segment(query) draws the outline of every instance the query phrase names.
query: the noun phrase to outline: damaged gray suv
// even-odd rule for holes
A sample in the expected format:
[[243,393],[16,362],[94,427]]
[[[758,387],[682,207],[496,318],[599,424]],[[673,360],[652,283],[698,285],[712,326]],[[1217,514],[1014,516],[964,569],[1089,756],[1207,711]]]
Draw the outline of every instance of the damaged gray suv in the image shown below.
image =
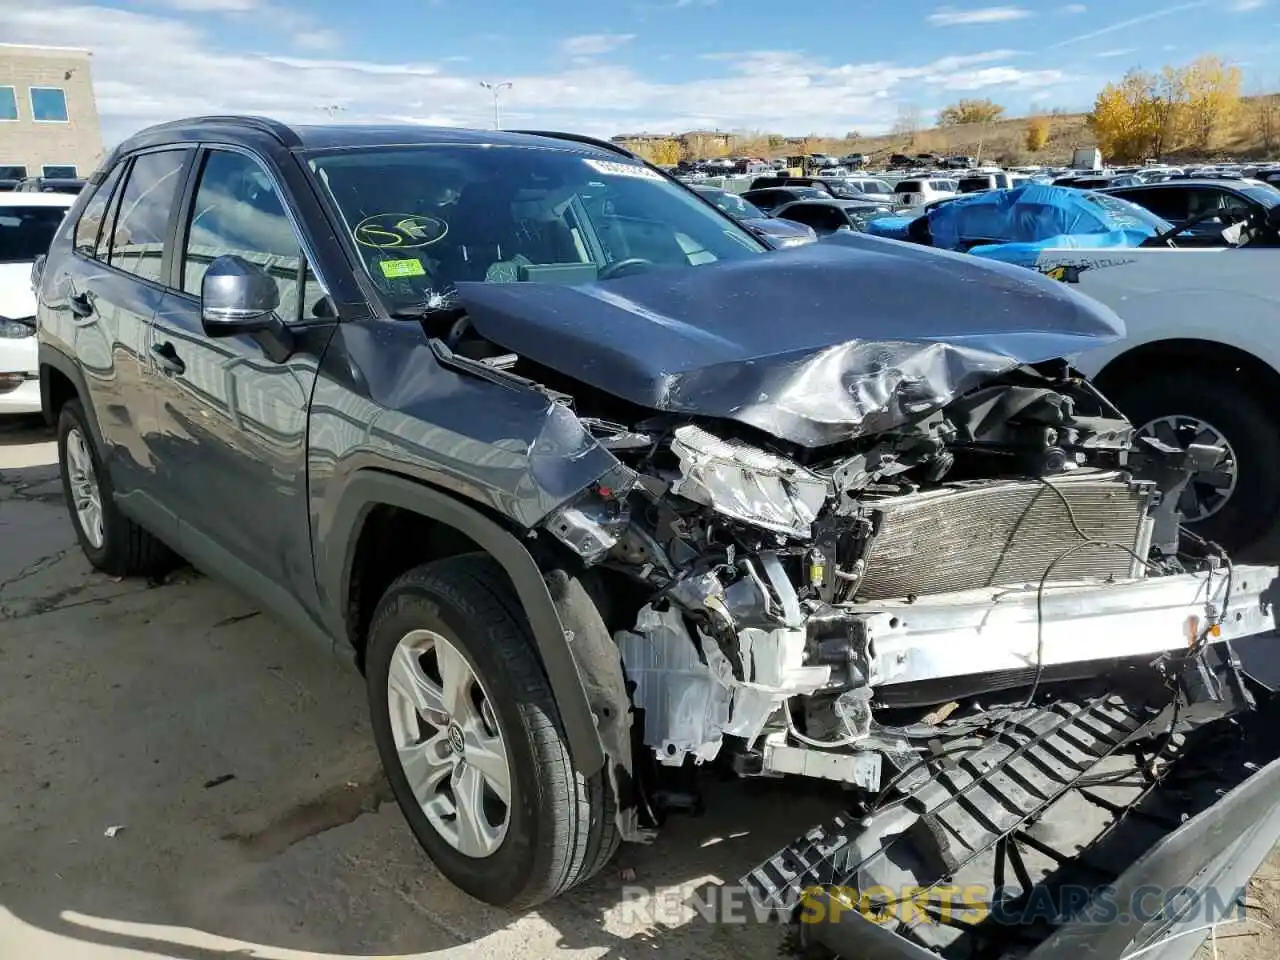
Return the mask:
[[[374,736],[392,789],[414,834],[447,878],[477,898],[522,909],[568,890],[602,868],[622,841],[651,841],[673,796],[671,775],[712,763],[746,777],[792,775],[842,782],[861,817],[845,823],[846,863],[801,852],[758,870],[752,890],[784,911],[812,884],[909,883],[927,890],[980,861],[1098,766],[1162,740],[1170,764],[1191,725],[1220,723],[1256,706],[1230,643],[1272,630],[1271,567],[1243,567],[1180,528],[1175,505],[1190,473],[1219,451],[1135,439],[1133,427],[1062,358],[1123,335],[1116,316],[1061,284],[1019,269],[857,235],[775,252],[687,188],[612,145],[566,135],[355,126],[293,128],[257,118],[210,117],[152,127],[119,146],[92,179],[36,272],[43,409],[57,428],[66,497],[83,550],[97,568],[119,575],[151,572],[180,556],[235,585],[324,646],[348,652],[366,676]],[[924,935],[904,926],[897,938],[940,948],[966,933]],[[885,855],[908,836],[911,854]]]

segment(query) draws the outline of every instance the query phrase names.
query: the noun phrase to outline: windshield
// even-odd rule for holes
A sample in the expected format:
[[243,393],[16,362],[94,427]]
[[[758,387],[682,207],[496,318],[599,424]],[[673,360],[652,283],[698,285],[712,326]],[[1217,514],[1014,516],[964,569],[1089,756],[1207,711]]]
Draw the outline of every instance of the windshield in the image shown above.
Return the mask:
[[717,208],[735,218],[740,219],[764,219],[767,215],[748,201],[739,196],[720,190],[711,191],[701,191]]
[[739,226],[658,173],[639,163],[564,150],[501,146],[444,144],[423,146],[362,148],[310,155],[309,164],[333,202],[375,286],[389,300],[402,306],[432,301],[461,281],[584,283],[656,268],[685,268],[758,255],[768,249]]
[[32,263],[39,255],[47,253],[51,242],[66,212],[65,208],[60,206],[15,206],[5,205],[0,207],[0,263]]
[[1112,195],[1090,192],[1085,195],[1091,201],[1101,207],[1119,222],[1121,228],[1135,221],[1157,233],[1162,233],[1173,229],[1173,225],[1139,205]]

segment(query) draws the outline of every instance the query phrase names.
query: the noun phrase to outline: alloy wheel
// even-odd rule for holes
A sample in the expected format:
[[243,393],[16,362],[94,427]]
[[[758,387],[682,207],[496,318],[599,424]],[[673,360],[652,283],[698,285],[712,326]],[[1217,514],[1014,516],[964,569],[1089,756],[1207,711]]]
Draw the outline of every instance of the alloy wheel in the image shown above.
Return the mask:
[[101,549],[105,541],[103,511],[101,493],[92,457],[83,433],[79,428],[73,427],[67,433],[65,442],[69,485],[78,524],[85,537],[94,549]]
[[467,857],[482,858],[492,855],[503,843],[510,818],[511,761],[487,691],[462,653],[442,636],[430,630],[413,630],[400,639],[391,661],[386,685],[392,734],[402,771],[427,820],[446,842]]

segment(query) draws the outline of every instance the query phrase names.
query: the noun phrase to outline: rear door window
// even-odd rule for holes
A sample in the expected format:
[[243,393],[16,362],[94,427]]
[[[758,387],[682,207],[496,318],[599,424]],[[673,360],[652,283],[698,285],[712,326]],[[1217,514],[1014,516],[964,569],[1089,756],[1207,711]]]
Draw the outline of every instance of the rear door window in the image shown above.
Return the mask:
[[161,282],[167,232],[186,162],[190,154],[189,150],[168,150],[140,155],[135,159],[124,187],[114,226],[109,258],[110,265],[152,282]]
[[92,258],[96,256],[98,241],[107,213],[108,207],[114,196],[125,166],[125,161],[118,162],[104,180],[95,190],[85,207],[76,226],[74,240],[74,249],[81,255]]

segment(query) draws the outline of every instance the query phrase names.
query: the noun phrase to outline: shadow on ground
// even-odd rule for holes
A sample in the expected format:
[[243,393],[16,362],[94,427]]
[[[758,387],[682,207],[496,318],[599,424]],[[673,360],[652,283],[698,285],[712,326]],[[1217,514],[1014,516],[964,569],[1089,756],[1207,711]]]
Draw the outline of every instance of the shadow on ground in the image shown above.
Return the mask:
[[712,782],[704,817],[676,817],[653,847],[625,847],[620,860],[582,888],[528,915],[517,916],[473,902],[442,881],[387,798],[367,727],[363,681],[342,657],[295,636],[216,583],[185,570],[160,583],[114,581],[90,570],[75,547],[48,463],[12,468],[12,452],[47,443],[48,433],[29,425],[21,431],[0,428],[0,439],[19,431],[28,445],[0,449],[0,525],[0,592],[0,877],[0,955],[98,959],[150,956],[210,960],[238,955],[271,958],[443,955],[454,957],[777,957],[785,939],[781,926],[706,922],[688,903],[698,890],[736,877],[838,807],[838,796],[780,783]]

